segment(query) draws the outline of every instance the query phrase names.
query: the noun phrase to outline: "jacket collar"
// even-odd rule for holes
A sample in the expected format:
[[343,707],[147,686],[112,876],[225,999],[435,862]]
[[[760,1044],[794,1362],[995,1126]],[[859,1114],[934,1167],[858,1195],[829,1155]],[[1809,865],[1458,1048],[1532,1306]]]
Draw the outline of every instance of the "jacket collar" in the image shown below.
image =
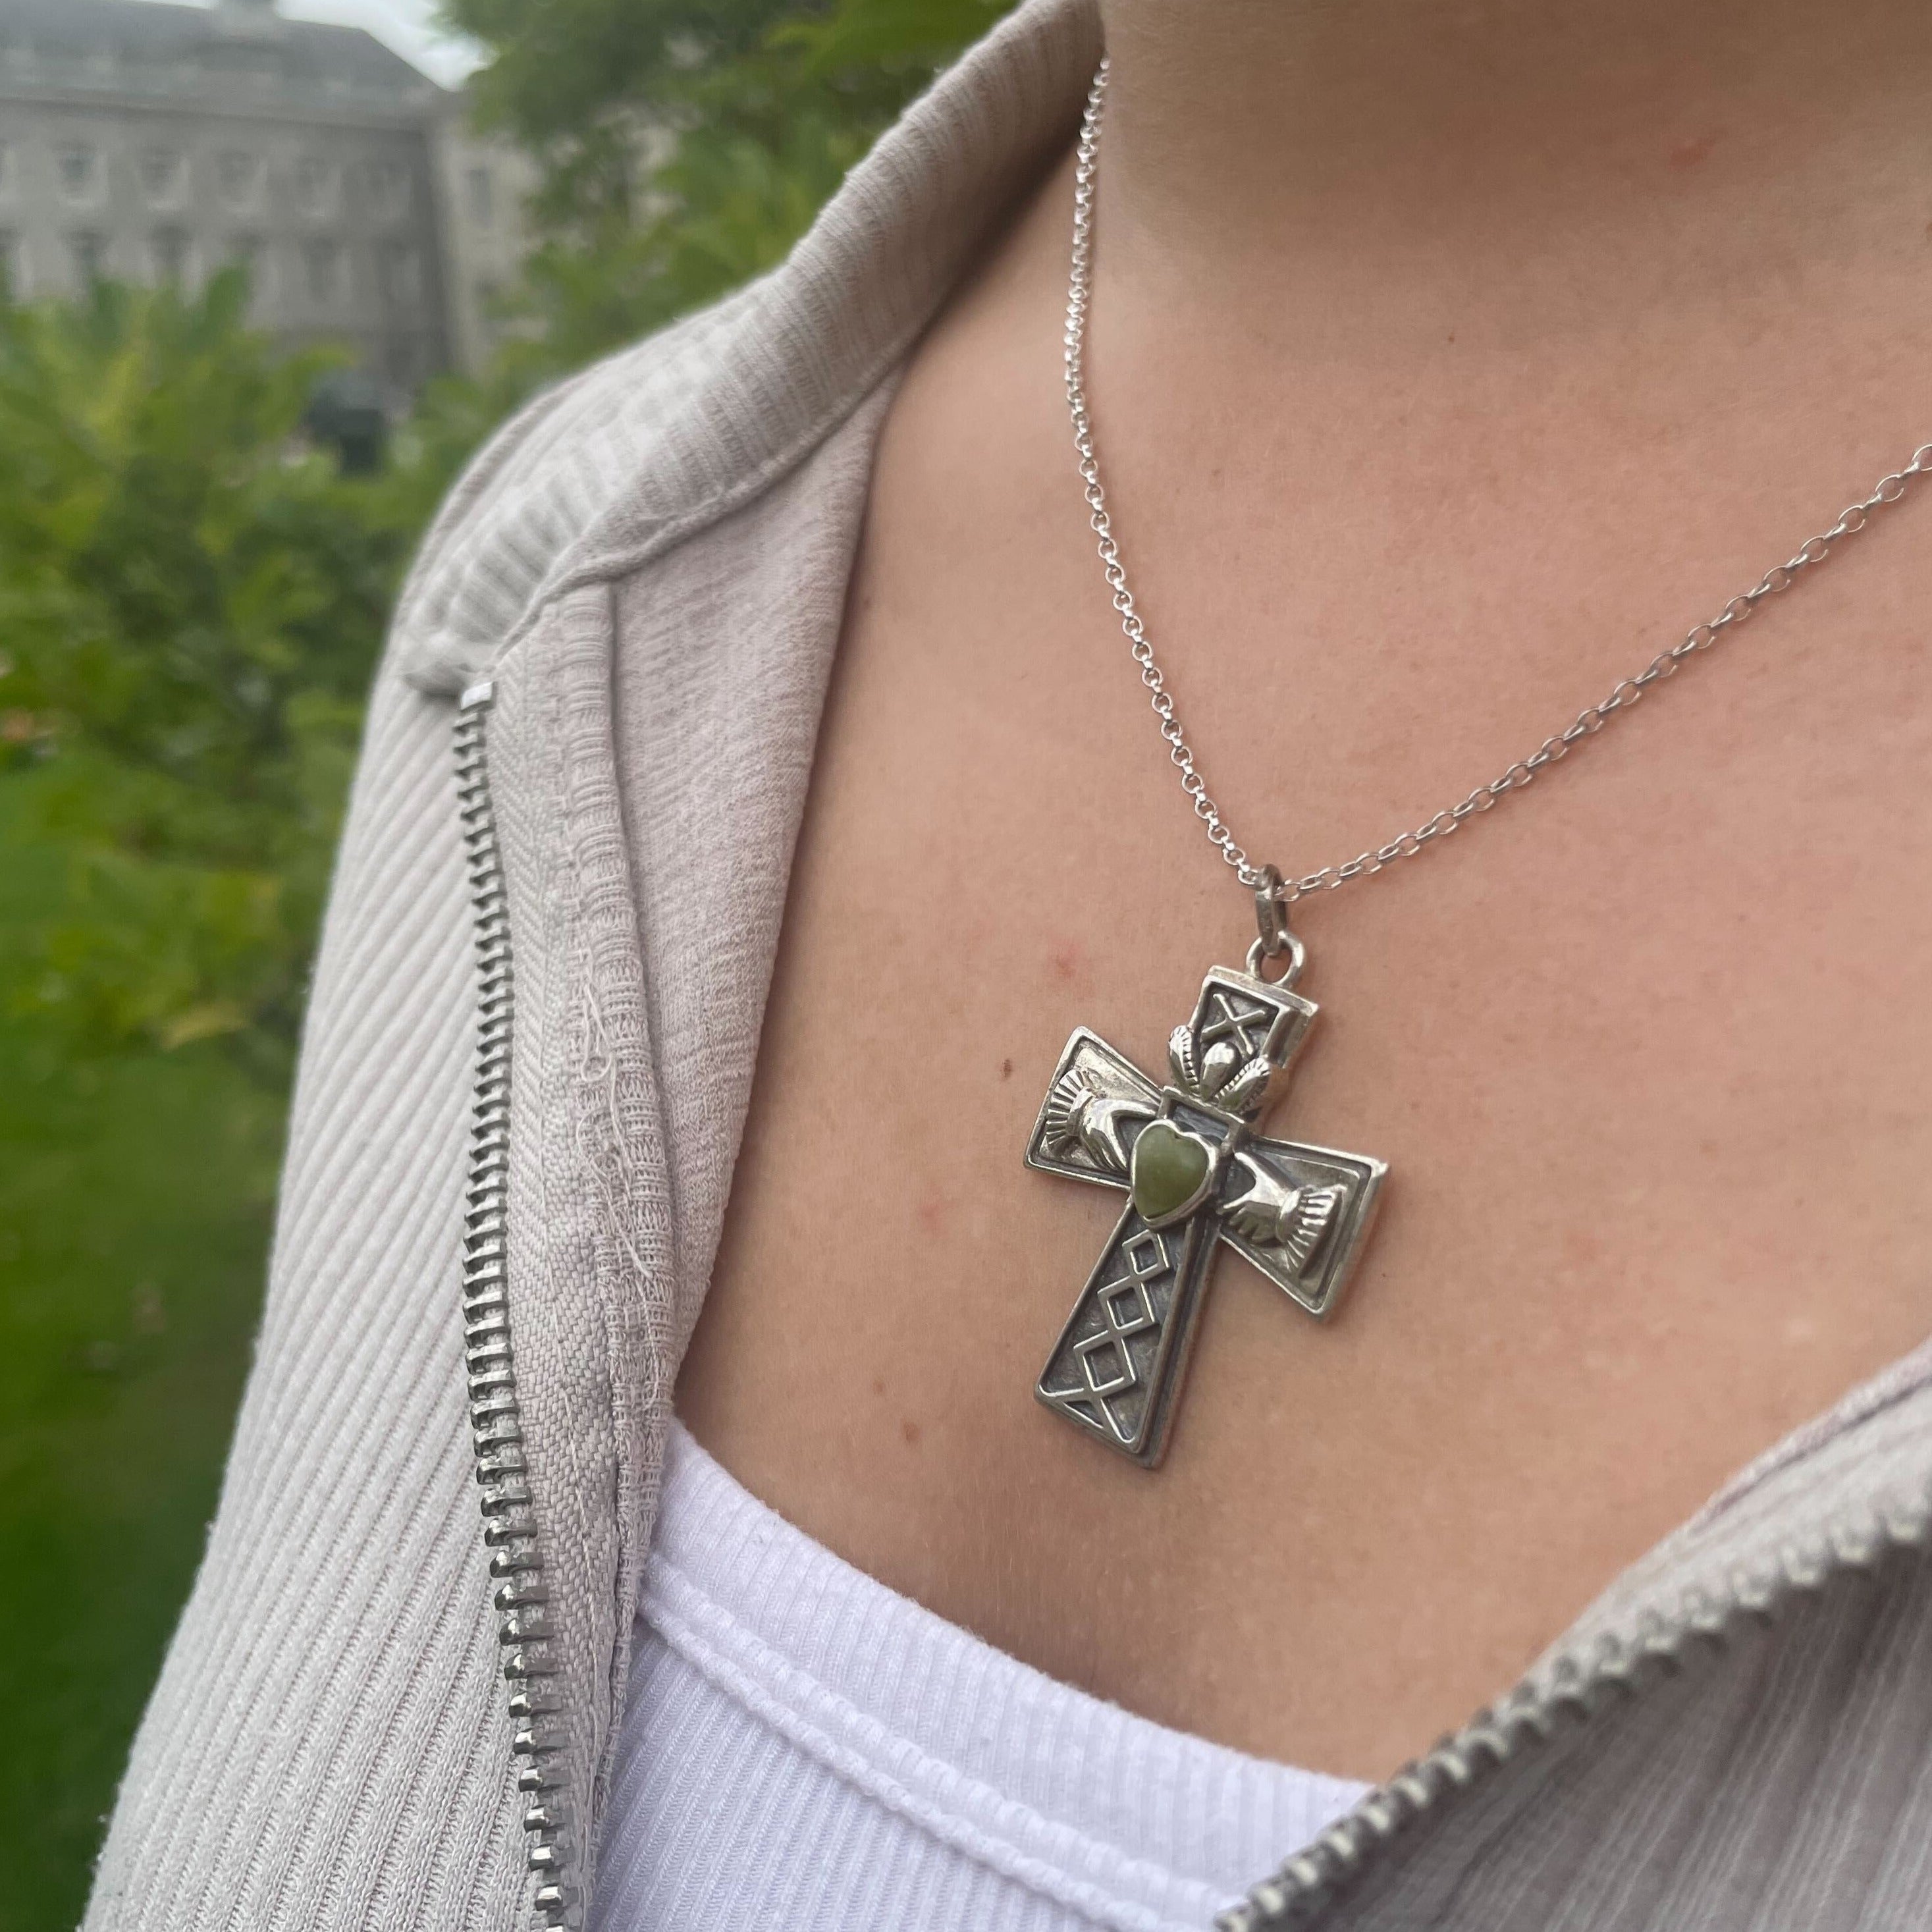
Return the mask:
[[898,364],[1012,202],[1070,141],[1102,46],[1096,0],[1028,0],[937,81],[860,164],[783,265],[724,302],[584,372],[529,405],[484,450],[433,526],[402,598],[392,649],[394,662],[419,689],[452,695],[484,670],[543,604],[580,582],[616,579],[761,493],[802,460]]

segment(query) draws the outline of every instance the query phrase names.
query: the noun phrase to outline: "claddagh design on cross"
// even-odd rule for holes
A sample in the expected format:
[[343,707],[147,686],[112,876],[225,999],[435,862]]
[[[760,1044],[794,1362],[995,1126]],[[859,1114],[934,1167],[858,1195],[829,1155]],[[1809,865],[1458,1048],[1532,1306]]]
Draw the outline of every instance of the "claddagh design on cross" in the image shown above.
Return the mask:
[[1312,1316],[1331,1312],[1367,1234],[1386,1166],[1374,1159],[1256,1135],[1252,1125],[1286,1074],[1318,1008],[1282,983],[1219,967],[1205,978],[1192,1022],[1176,1029],[1168,1043],[1172,1084],[1161,1086],[1089,1028],[1077,1028],[1064,1049],[1026,1150],[1028,1166],[1128,1191],[1129,1200],[1036,1385],[1038,1400],[1100,1440],[1149,1468],[1162,1458],[1218,1245],[1225,1241]]

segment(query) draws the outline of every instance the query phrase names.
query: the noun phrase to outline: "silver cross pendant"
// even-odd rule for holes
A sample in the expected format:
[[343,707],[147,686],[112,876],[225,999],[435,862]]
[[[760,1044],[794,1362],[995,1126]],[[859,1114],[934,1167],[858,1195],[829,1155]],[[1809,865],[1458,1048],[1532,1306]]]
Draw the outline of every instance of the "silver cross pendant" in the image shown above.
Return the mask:
[[1256,1135],[1252,1125],[1292,1064],[1318,1007],[1289,989],[1294,972],[1273,983],[1259,976],[1263,947],[1256,946],[1244,971],[1216,967],[1204,980],[1193,1017],[1169,1039],[1170,1084],[1160,1085],[1089,1028],[1076,1029],[1064,1051],[1025,1152],[1028,1166],[1127,1191],[1128,1202],[1036,1384],[1038,1400],[1102,1442],[1150,1468],[1162,1459],[1216,1251],[1225,1241],[1308,1312],[1320,1318],[1332,1312],[1367,1235],[1387,1166],[1378,1160]]

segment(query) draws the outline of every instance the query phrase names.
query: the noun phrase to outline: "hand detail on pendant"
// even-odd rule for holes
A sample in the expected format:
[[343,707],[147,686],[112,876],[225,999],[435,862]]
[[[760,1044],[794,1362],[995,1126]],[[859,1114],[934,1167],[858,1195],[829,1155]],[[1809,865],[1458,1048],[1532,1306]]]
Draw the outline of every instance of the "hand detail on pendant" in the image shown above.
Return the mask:
[[1104,1070],[1088,1062],[1077,1062],[1067,1066],[1054,1083],[1048,1096],[1041,1130],[1042,1143],[1048,1152],[1064,1156],[1077,1148],[1102,1172],[1124,1178],[1130,1172],[1130,1156],[1122,1130],[1129,1123],[1142,1124],[1153,1118],[1159,1108],[1142,1090],[1110,1085]]
[[1306,1268],[1346,1199],[1346,1189],[1339,1185],[1314,1187],[1287,1185],[1252,1159],[1238,1154],[1236,1159],[1249,1178],[1249,1190],[1223,1207],[1222,1217],[1231,1231],[1262,1246],[1279,1249],[1288,1268],[1298,1276]]

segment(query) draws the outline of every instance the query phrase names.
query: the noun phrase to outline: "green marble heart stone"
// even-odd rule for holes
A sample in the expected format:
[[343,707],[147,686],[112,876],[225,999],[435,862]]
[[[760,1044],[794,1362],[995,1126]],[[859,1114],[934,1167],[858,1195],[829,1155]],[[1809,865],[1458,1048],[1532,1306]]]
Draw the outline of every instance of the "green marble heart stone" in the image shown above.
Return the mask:
[[1132,1203],[1144,1220],[1155,1224],[1194,1204],[1204,1192],[1212,1164],[1211,1150],[1202,1140],[1162,1119],[1150,1122],[1139,1133],[1132,1150]]

